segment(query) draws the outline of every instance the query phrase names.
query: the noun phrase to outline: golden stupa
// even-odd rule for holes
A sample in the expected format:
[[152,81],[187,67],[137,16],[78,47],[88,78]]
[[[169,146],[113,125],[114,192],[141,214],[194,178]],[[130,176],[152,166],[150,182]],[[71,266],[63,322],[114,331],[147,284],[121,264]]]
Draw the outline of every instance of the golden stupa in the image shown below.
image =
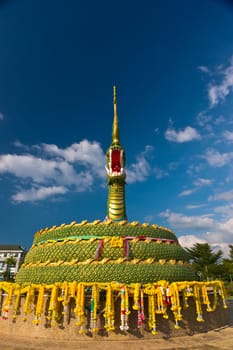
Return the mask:
[[[117,109],[116,87],[114,85],[114,97],[113,101],[114,111],[112,134],[112,142],[106,153],[106,164],[108,188],[107,214],[104,221],[96,220],[92,222],[85,220],[79,223],[73,222],[43,229],[35,234],[32,246],[26,256],[24,262],[16,276],[15,283],[1,282],[0,286],[2,314],[3,319],[8,320],[10,315],[15,321],[21,314],[25,321],[31,315],[34,324],[60,324],[65,320],[73,318],[79,333],[84,333],[86,328],[93,333],[98,331],[97,320],[100,314],[102,318],[102,327],[107,332],[118,328],[122,331],[127,331],[130,327],[128,322],[130,318],[137,319],[137,328],[142,329],[145,325],[153,334],[157,334],[157,313],[167,320],[173,313],[174,326],[179,329],[179,321],[183,319],[182,308],[187,309],[190,300],[196,311],[196,318],[197,322],[203,322],[203,306],[208,312],[216,310],[220,298],[222,307],[226,307],[223,283],[219,281],[199,282],[189,262],[189,257],[185,249],[181,247],[174,232],[166,227],[146,223],[128,222],[127,218],[125,200],[125,152],[120,142]],[[211,304],[210,290],[214,296],[214,300]],[[116,312],[121,314],[116,321]]]
[[161,280],[175,281],[194,280],[195,276],[190,264],[188,254],[180,245],[176,236],[170,229],[156,225],[150,225],[146,223],[140,224],[136,222],[127,222],[125,199],[125,152],[120,142],[117,109],[116,89],[114,85],[114,114],[111,145],[107,151],[107,162],[106,166],[108,183],[107,215],[105,221],[96,220],[92,222],[83,221],[79,223],[73,222],[67,225],[56,226],[42,230],[35,234],[33,244],[26,257],[24,263],[16,277],[16,283],[51,283],[68,281],[87,282],[109,282],[116,281],[122,283],[151,283]]

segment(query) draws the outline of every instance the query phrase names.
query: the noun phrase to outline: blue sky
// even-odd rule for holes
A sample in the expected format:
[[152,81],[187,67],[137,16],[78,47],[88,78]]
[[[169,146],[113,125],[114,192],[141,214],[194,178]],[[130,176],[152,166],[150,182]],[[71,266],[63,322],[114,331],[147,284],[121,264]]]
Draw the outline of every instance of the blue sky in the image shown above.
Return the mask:
[[111,142],[111,131],[113,115],[112,96],[112,85],[117,84],[118,108],[121,142],[125,149],[127,158],[127,213],[129,221],[157,223],[173,229],[183,245],[189,246],[196,242],[207,242],[227,252],[227,245],[233,243],[233,170],[233,5],[228,1],[198,0],[117,1],[88,1],[6,0],[0,2],[0,220],[0,243],[17,243],[30,248],[34,233],[40,229],[74,221],[104,219],[106,212],[107,187],[105,169],[105,152]]

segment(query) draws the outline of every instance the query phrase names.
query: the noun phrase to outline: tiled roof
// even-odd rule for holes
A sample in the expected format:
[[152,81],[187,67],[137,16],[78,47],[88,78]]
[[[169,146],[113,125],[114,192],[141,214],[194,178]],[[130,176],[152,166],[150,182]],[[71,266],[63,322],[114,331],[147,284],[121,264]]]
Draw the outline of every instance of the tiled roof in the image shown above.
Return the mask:
[[17,251],[22,250],[22,251],[26,250],[19,245],[11,244],[13,245],[9,244],[0,244],[0,251],[4,250],[5,252],[5,250],[12,251]]

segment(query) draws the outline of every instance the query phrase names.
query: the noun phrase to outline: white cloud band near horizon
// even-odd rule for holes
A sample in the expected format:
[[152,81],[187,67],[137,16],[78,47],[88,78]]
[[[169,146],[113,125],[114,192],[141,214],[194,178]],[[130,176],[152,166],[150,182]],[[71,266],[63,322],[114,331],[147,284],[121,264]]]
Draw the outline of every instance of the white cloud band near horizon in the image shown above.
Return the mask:
[[222,221],[218,221],[211,216],[214,214],[204,215],[188,216],[181,213],[173,212],[168,209],[160,213],[160,216],[166,219],[170,226],[179,233],[180,229],[180,234],[179,239],[180,243],[184,246],[189,247],[197,243],[203,243],[207,242],[214,247],[220,247],[227,256],[228,251],[228,247],[233,241],[233,233],[232,229],[233,221],[233,217],[229,217]]

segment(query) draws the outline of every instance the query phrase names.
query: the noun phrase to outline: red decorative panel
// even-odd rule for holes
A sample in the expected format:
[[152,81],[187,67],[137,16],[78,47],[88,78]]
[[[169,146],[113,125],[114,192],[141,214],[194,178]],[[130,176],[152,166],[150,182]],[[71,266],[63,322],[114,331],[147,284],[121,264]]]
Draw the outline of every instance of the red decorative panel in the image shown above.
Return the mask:
[[120,156],[120,150],[112,150],[112,162],[111,166],[112,168],[112,172],[120,172],[121,167]]

